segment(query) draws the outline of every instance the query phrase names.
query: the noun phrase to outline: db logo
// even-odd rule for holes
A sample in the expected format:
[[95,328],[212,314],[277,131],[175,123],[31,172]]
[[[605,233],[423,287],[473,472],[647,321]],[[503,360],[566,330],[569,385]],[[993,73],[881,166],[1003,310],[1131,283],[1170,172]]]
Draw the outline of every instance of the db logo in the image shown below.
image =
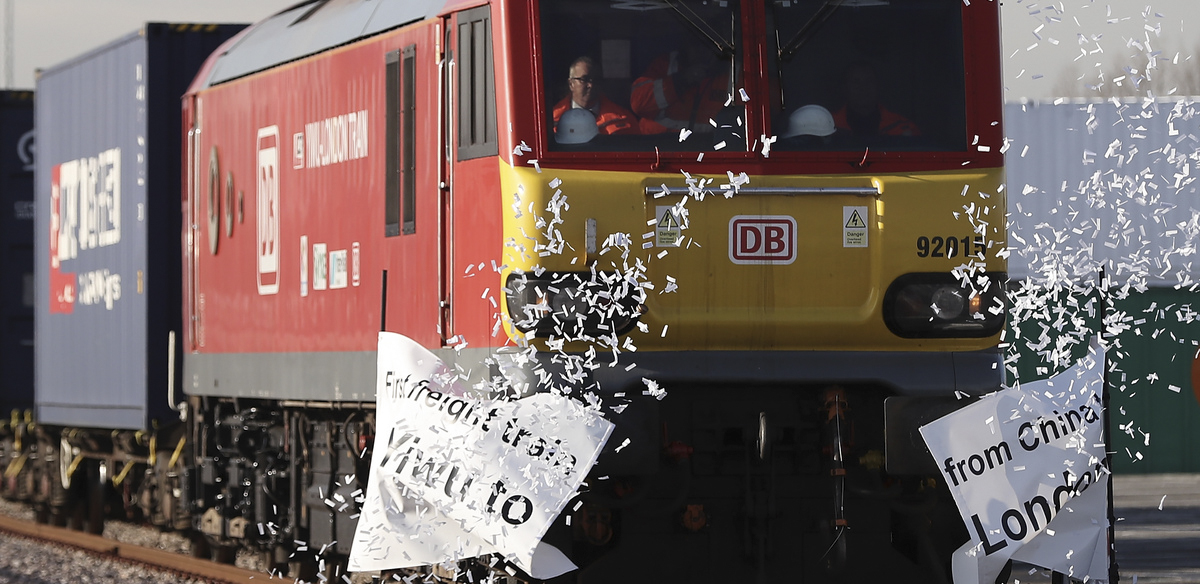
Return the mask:
[[729,257],[734,264],[762,264],[785,265],[793,263],[796,258],[796,220],[789,216],[756,216],[740,215],[732,218],[729,224]]
[[279,287],[280,252],[279,149],[278,129],[277,125],[258,129],[256,204],[257,264],[257,277],[258,291],[260,295],[277,294]]

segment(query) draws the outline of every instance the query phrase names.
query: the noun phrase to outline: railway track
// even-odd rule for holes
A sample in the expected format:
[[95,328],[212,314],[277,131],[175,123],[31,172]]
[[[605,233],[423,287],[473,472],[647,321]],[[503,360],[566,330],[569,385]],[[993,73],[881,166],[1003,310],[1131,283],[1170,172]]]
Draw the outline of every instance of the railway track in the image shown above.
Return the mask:
[[238,584],[259,583],[271,579],[271,575],[175,553],[121,542],[95,535],[31,522],[0,515],[0,532],[86,552],[105,559],[141,565],[170,574],[204,582]]
[[[1200,548],[1200,474],[1117,476],[1114,480],[1114,495],[1117,518],[1117,553],[1122,583],[1157,584],[1200,583],[1200,563],[1195,555]],[[291,579],[196,558],[183,554],[125,543],[94,535],[41,524],[0,513],[0,533],[85,551],[99,558],[136,564],[196,581],[261,584],[273,580],[287,582]],[[1014,571],[1012,582],[1048,584],[1051,580],[1047,572],[1024,566]]]

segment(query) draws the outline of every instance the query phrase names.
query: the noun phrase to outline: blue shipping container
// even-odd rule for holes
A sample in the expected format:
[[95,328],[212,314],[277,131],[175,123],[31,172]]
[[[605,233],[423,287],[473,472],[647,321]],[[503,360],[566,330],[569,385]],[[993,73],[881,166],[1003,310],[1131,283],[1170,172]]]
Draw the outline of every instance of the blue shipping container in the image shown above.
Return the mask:
[[180,210],[181,166],[181,96],[208,55],[244,26],[151,23],[123,38],[42,72],[37,81],[36,125],[39,137],[35,182],[36,233],[48,235],[35,238],[36,373],[36,416],[41,424],[99,428],[140,429],[172,415],[166,394],[170,375],[178,385],[180,372],[168,370],[169,334],[181,329]]
[[25,410],[33,407],[33,372],[32,368],[34,331],[33,286],[33,226],[34,220],[33,185],[34,144],[33,123],[33,93],[29,91],[0,91],[0,419],[7,420],[11,410]]

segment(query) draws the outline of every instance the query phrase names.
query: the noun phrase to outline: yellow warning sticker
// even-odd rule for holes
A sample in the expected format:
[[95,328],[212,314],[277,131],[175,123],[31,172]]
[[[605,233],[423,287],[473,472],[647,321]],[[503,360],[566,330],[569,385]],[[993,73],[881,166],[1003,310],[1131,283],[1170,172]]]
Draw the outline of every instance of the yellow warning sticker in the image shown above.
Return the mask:
[[868,206],[843,206],[843,247],[868,247],[868,228],[867,224],[868,214]]

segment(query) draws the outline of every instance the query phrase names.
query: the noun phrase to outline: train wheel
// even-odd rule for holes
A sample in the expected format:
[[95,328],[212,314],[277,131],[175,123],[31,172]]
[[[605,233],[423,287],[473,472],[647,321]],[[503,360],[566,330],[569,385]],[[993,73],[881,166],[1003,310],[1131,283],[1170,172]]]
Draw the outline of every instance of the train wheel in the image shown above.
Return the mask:
[[210,557],[212,561],[220,564],[233,565],[236,559],[236,547],[229,545],[212,545]]
[[70,521],[71,515],[70,505],[71,496],[62,485],[58,465],[43,463],[37,465],[31,478],[30,496],[37,507],[39,517],[45,518],[47,524],[56,526],[56,528],[65,528]]
[[[43,475],[41,483],[44,490],[39,497],[44,499],[35,503],[45,517],[48,524],[59,527],[68,527],[71,511],[69,505],[70,497],[57,497],[52,494],[53,489],[59,488],[61,484],[47,475]],[[69,503],[58,503],[59,498],[66,498]]]
[[210,557],[211,552],[208,540],[202,533],[192,532],[189,537],[191,544],[190,555],[195,558],[203,558]]
[[347,570],[348,558],[335,554],[330,554],[326,556],[324,565],[323,578],[319,574],[318,578],[325,582],[345,582],[344,577],[349,577],[349,573]]
[[0,447],[0,499],[4,499],[9,500],[16,499],[17,493],[17,481],[16,477],[9,477],[5,476],[6,467],[10,458],[8,444],[5,444],[4,447]]
[[87,484],[88,494],[87,501],[86,532],[98,535],[102,534],[107,513],[107,499],[106,495],[108,476],[106,462],[101,461],[94,465],[88,465],[88,479]]
[[75,531],[84,531],[86,522],[85,519],[87,511],[86,504],[86,499],[71,502],[66,507],[62,508],[66,528]]
[[288,562],[288,576],[302,582],[317,582],[317,567],[316,562],[311,559],[295,559]]
[[39,511],[46,516],[46,522],[50,521],[55,500],[55,490],[61,486],[42,460],[40,460],[25,472],[25,476],[17,478],[23,479],[20,488],[25,500],[32,502]]
[[272,549],[259,551],[259,557],[262,564],[268,573],[274,574],[285,575],[288,570],[288,553],[285,547],[275,545]]
[[70,527],[70,514],[66,508],[58,507],[50,507],[47,509],[48,521],[49,524],[57,527]]
[[39,524],[50,524],[51,513],[48,505],[44,504],[34,504],[34,512],[35,522]]

